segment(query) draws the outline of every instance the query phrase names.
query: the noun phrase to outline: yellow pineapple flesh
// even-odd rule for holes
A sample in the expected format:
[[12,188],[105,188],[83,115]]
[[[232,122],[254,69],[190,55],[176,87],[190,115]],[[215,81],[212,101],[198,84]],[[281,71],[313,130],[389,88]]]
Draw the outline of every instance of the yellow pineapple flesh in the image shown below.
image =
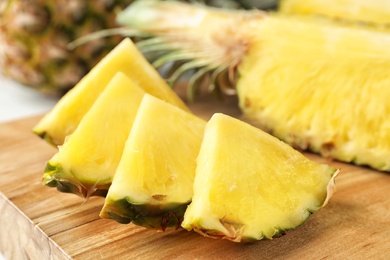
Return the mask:
[[[379,170],[390,171],[390,121],[385,117],[390,111],[390,91],[388,87],[390,83],[390,77],[387,72],[390,67],[390,34],[356,25],[347,26],[323,20],[256,11],[228,11],[173,2],[135,2],[118,16],[118,21],[133,30],[155,37],[155,41],[148,40],[143,46],[145,51],[157,49],[166,51],[161,61],[179,61],[185,63],[177,71],[184,72],[188,69],[196,69],[195,77],[202,73],[209,73],[212,83],[222,74],[227,74],[230,84],[236,87],[240,106],[247,120],[266,130],[297,148],[311,150],[332,158],[361,165],[366,165]],[[182,23],[177,23],[173,18],[175,13],[181,13]]]
[[164,230],[169,227],[179,228],[185,210],[193,195],[192,185],[195,174],[196,160],[202,139],[205,122],[196,116],[171,105],[147,94],[143,98],[130,134],[126,142],[122,157],[115,174],[114,179],[107,195],[104,206],[100,214],[101,217],[113,219],[121,223],[127,223],[131,222],[149,228]]
[[337,170],[324,164],[319,164],[308,159],[300,153],[274,137],[248,124],[223,114],[214,114],[207,124],[201,148],[198,156],[193,199],[185,213],[182,226],[189,230],[194,230],[207,237],[228,239],[236,242],[256,240],[278,236],[286,230],[294,228],[304,223],[312,213],[316,212],[325,205],[332,194]]
[[327,17],[333,19],[346,20],[365,23],[373,25],[383,25],[385,26],[390,25],[390,2],[386,0],[374,0],[370,1],[358,0],[287,0],[281,0],[279,4],[279,12],[290,14],[307,15],[313,15]]
[[59,147],[59,150],[47,163],[43,179],[43,183],[49,186],[56,187],[60,191],[73,193],[87,198],[92,195],[105,195],[112,181],[117,166],[120,160],[125,142],[130,131],[140,103],[145,93],[141,88],[140,88],[125,75],[119,72],[113,78],[105,89],[93,105],[80,122],[79,126],[73,134],[67,137],[63,145]]
[[153,68],[137,49],[129,38],[125,39],[96,65],[78,84],[65,95],[59,101],[51,111],[45,115],[37,125],[32,129],[35,133],[54,145],[61,145],[64,141],[65,137],[71,134],[77,127],[83,117],[107,85],[114,75],[118,72],[122,72],[147,92],[160,98],[166,100],[183,109],[189,110],[183,102],[174,92],[160,76],[157,71]]
[[386,68],[390,68],[390,34],[329,25],[325,26],[294,20],[269,17],[258,28],[258,36],[252,40],[253,44],[239,68],[240,79],[237,84],[237,89],[241,107],[245,115],[249,120],[296,147],[311,150],[342,161],[365,165],[382,170],[390,170],[390,123],[385,117],[390,111],[390,103],[386,101],[390,96],[390,78],[386,72]]

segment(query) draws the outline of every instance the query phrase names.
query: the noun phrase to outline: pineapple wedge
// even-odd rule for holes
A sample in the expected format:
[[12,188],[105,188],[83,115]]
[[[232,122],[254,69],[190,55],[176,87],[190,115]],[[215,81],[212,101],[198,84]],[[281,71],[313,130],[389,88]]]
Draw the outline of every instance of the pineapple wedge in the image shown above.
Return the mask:
[[[360,165],[366,165],[378,170],[390,171],[390,121],[387,116],[390,111],[390,73],[390,34],[379,30],[367,30],[356,25],[346,26],[324,20],[265,13],[257,10],[247,11],[228,11],[168,1],[137,1],[118,16],[118,21],[135,31],[157,37],[152,40],[148,39],[142,46],[144,51],[165,50],[164,54],[155,64],[178,61],[184,64],[175,71],[175,77],[189,69],[197,70],[190,82],[202,82],[203,74],[209,74],[213,87],[218,84],[223,89],[232,86],[236,88],[240,106],[246,119],[295,147],[304,150],[310,150],[331,158]],[[180,24],[174,18],[179,12],[181,19]],[[222,78],[230,80],[227,84]]]
[[113,78],[91,108],[85,115],[81,121],[78,128],[70,135],[66,139],[63,145],[59,147],[59,151],[47,162],[43,178],[43,184],[54,187],[63,192],[70,192],[86,198],[92,195],[105,195],[110,185],[117,166],[120,160],[125,142],[130,131],[140,103],[145,93],[142,89],[138,87],[135,83],[122,73],[118,72]]
[[114,180],[108,192],[103,209],[99,215],[103,218],[113,219],[121,223],[127,223],[131,222],[149,228],[164,230],[169,227],[179,227],[186,208],[190,202],[193,194],[192,188],[195,172],[197,155],[199,151],[206,122],[192,114],[182,110],[154,97],[146,94],[143,99],[124,149],[122,157],[115,174]]
[[121,72],[125,74],[148,93],[167,101],[183,109],[188,111],[187,107],[184,103],[160,76],[156,70],[152,67],[134,45],[130,39],[126,38],[94,67],[77,85],[61,98],[54,108],[44,116],[42,120],[34,127],[33,132],[53,145],[61,145],[64,141],[65,137],[73,132],[77,127],[83,117],[116,73]]
[[208,237],[228,239],[237,242],[271,238],[280,234],[286,230],[294,228],[305,222],[312,213],[317,211],[326,204],[333,192],[334,180],[339,171],[324,164],[319,164],[311,161],[285,143],[266,133],[237,119],[221,114],[214,114],[206,126],[204,137],[197,160],[198,164],[194,184],[194,194],[192,202],[185,213],[182,225],[186,230],[194,230]]

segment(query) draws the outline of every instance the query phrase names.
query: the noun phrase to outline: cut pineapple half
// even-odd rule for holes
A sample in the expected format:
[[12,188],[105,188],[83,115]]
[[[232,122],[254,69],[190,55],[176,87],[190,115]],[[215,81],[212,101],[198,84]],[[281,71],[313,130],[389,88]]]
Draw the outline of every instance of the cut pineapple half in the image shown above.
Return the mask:
[[164,230],[168,227],[179,227],[183,217],[185,209],[190,202],[193,194],[192,188],[196,165],[196,158],[199,151],[204,129],[206,122],[196,116],[171,105],[163,101],[146,94],[141,104],[125,147],[112,184],[108,192],[103,209],[99,215],[103,218],[110,218],[122,223],[132,222],[145,227]]
[[300,20],[272,17],[264,20],[258,28],[258,36],[252,39],[253,45],[239,67],[240,79],[237,84],[240,107],[248,120],[297,148],[310,150],[319,153],[325,157],[335,158],[341,161],[364,165],[380,170],[390,171],[390,121],[385,118],[390,110],[390,92],[389,87],[390,79],[386,68],[390,68],[390,34],[359,29],[305,22]]
[[140,103],[145,92],[122,73],[118,72],[110,82],[107,87],[98,98],[91,108],[82,119],[78,127],[73,134],[67,137],[63,145],[59,147],[59,151],[48,161],[43,178],[43,183],[46,185],[56,187],[61,191],[74,193],[87,198],[92,195],[105,195],[110,185],[117,166],[120,160],[125,142],[129,134]]
[[77,127],[83,117],[116,73],[121,72],[125,74],[148,93],[167,101],[187,111],[188,109],[181,99],[174,92],[160,76],[156,70],[151,66],[134,45],[130,39],[126,38],[94,67],[81,81],[62,98],[50,112],[46,114],[38,124],[34,127],[33,132],[40,136],[50,143],[57,145],[61,145],[67,135],[71,134]]
[[259,240],[263,238],[271,238],[280,234],[284,231],[299,226],[307,220],[311,213],[317,211],[326,204],[333,191],[335,177],[338,171],[324,164],[319,164],[309,160],[300,153],[274,137],[246,123],[222,114],[215,114],[207,124],[199,155],[194,184],[194,193],[193,200],[186,211],[182,225],[185,229],[194,230],[208,237],[228,239],[237,242],[249,240]]
[[[390,112],[390,73],[390,34],[380,30],[369,30],[365,27],[330,22],[325,19],[311,19],[307,16],[294,17],[280,14],[267,14],[256,10],[246,11],[220,10],[170,1],[136,1],[118,16],[118,21],[134,30],[155,37],[139,44],[144,51],[165,50],[164,55],[153,64],[178,61],[185,63],[172,74],[177,76],[189,69],[197,69],[189,82],[201,83],[203,75],[209,73],[213,88],[218,85],[226,90],[226,77],[236,88],[240,107],[245,117],[253,123],[295,147],[316,152],[323,156],[360,165],[366,165],[379,170],[390,171],[390,121],[387,116]],[[172,17],[180,12],[181,22],[179,23]]]

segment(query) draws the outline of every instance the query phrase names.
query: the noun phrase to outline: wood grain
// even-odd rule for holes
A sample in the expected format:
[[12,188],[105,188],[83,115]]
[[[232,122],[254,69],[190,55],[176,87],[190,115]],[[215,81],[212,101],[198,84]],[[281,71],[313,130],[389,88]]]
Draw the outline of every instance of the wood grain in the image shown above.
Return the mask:
[[[100,219],[98,215],[103,203],[103,198],[92,198],[86,201],[74,195],[61,193],[52,188],[41,186],[41,179],[45,163],[57,151],[31,133],[31,129],[38,121],[40,117],[33,117],[0,125],[0,250],[7,259],[187,259],[390,259],[390,175],[361,167],[330,161],[312,154],[304,154],[313,160],[330,164],[341,169],[340,174],[336,180],[337,190],[327,206],[315,214],[303,225],[287,232],[284,236],[271,240],[264,240],[249,244],[239,244],[224,240],[220,241],[202,237],[196,233],[180,230],[165,232],[157,232],[132,225],[122,225],[110,220]],[[224,112],[231,115],[240,116],[233,100],[218,102],[205,100],[191,105],[194,111],[207,120],[213,112]]]

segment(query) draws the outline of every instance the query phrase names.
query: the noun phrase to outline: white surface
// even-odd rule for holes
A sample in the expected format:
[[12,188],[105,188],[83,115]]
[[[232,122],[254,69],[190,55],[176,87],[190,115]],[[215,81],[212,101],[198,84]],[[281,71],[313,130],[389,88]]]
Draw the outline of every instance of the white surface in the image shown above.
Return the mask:
[[0,123],[23,118],[35,115],[42,114],[50,110],[58,100],[54,98],[51,98],[44,96],[37,91],[33,89],[29,88],[11,80],[6,78],[0,74]]

